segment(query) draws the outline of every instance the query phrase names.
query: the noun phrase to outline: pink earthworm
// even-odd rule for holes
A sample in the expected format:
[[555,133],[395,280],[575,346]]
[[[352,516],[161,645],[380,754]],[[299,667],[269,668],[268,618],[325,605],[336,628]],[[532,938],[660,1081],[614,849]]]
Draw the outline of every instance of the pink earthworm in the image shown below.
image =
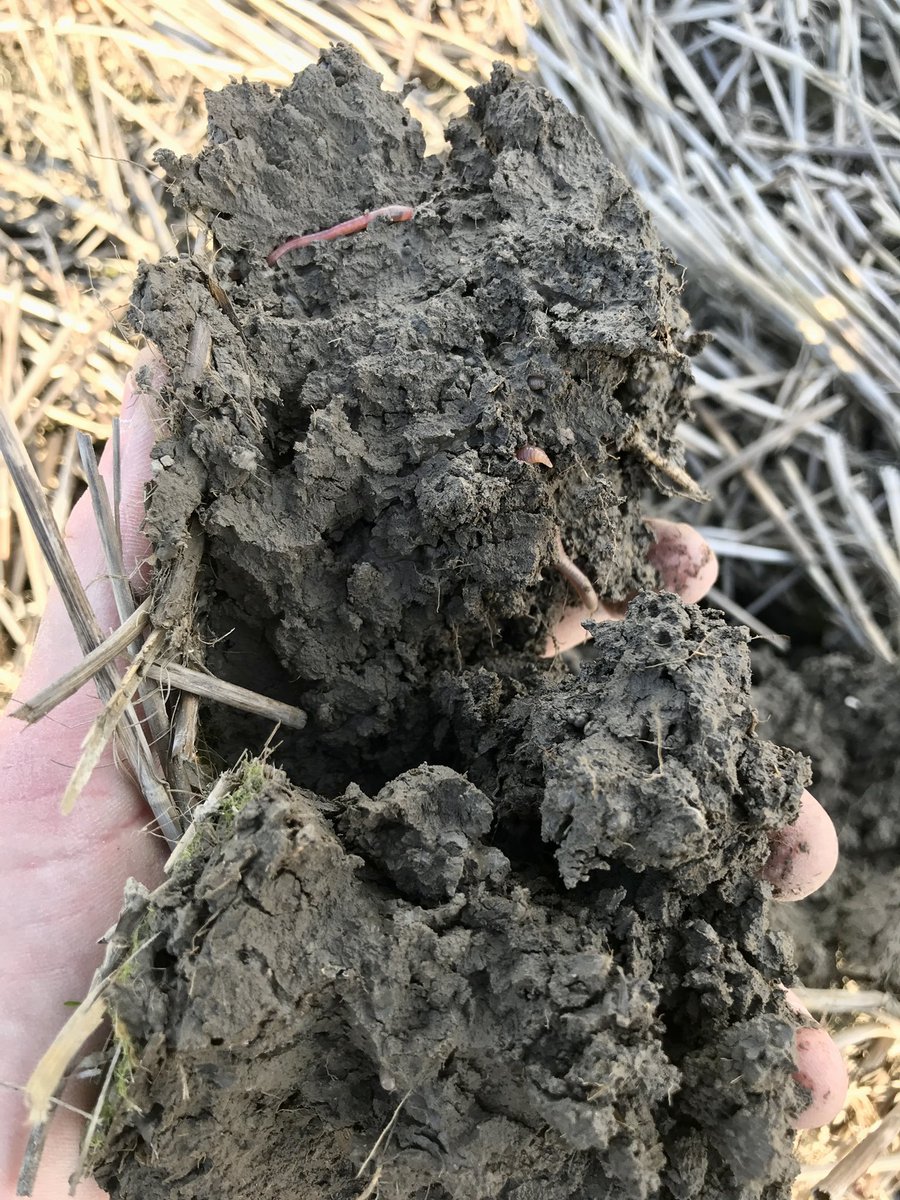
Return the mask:
[[579,596],[583,605],[590,613],[594,613],[600,606],[600,601],[592,585],[586,575],[580,570],[566,553],[563,546],[560,532],[556,531],[554,542],[556,554],[554,566],[558,573],[572,586]]
[[280,257],[290,251],[316,242],[332,240],[364,230],[374,219],[383,218],[394,223],[407,221],[413,218],[415,210],[412,206],[395,204],[381,207],[341,222],[327,229],[294,237],[279,246],[268,255],[266,261],[273,267]]
[[552,461],[543,449],[530,445],[524,445],[517,450],[515,456],[518,460],[524,463],[544,465],[549,468],[553,467]]

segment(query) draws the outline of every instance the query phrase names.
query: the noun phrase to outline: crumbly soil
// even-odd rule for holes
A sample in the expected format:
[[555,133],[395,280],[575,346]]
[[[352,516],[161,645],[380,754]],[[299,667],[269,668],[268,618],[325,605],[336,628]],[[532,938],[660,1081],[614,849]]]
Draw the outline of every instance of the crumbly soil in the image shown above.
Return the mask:
[[[163,156],[179,203],[209,224],[217,249],[214,269],[185,258],[143,270],[136,287],[134,321],[174,365],[188,361],[199,315],[212,333],[212,350],[204,373],[174,373],[166,403],[176,422],[175,437],[161,444],[148,526],[161,563],[179,554],[196,519],[205,537],[209,589],[203,599],[207,624],[220,636],[209,665],[254,687],[265,670],[270,686],[309,711],[309,728],[290,748],[308,785],[333,793],[353,780],[373,787],[436,752],[432,692],[437,672],[479,661],[497,645],[532,656],[541,648],[555,614],[578,598],[552,569],[555,532],[604,597],[616,600],[657,581],[645,558],[651,536],[642,522],[641,493],[648,482],[668,483],[636,444],[677,465],[683,461],[673,427],[686,415],[690,341],[671,265],[635,196],[582,124],[539,90],[498,69],[492,84],[475,90],[471,114],[449,126],[447,158],[424,157],[422,133],[400,101],[347,49],[335,49],[281,92],[243,83],[209,96],[210,144],[196,160]],[[264,257],[289,235],[328,227],[386,202],[416,205],[415,218],[291,252],[270,268]],[[521,462],[515,452],[528,445],[544,449],[554,468]]]
[[670,596],[646,595],[632,603],[626,621],[593,627],[601,655],[578,676],[546,681],[502,703],[505,680],[482,667],[456,677],[468,729],[482,744],[469,779],[446,765],[419,765],[369,795],[355,784],[333,800],[292,785],[279,770],[254,761],[239,769],[223,809],[200,827],[166,884],[150,898],[136,897],[119,925],[123,953],[146,946],[120,970],[109,996],[125,1051],[121,1104],[114,1109],[98,1179],[115,1196],[176,1200],[246,1197],[356,1198],[379,1170],[379,1195],[425,1200],[647,1198],[787,1197],[793,1171],[788,1118],[803,1096],[790,1080],[794,1028],[774,981],[791,979],[783,937],[768,930],[765,887],[753,879],[768,850],[765,832],[791,819],[807,772],[806,761],[757,738],[749,695],[749,653],[743,632]]
[[777,924],[793,934],[801,977],[811,986],[829,986],[846,975],[880,989],[900,992],[900,865],[900,789],[897,782],[900,753],[900,670],[881,662],[868,662],[843,653],[809,657],[794,670],[772,655],[761,656],[756,666],[755,698],[762,718],[761,731],[810,755],[814,769],[812,789],[834,820],[840,841],[840,859],[833,877],[804,904],[776,907]]
[[[134,317],[172,367],[148,525],[157,550],[159,594],[198,549],[203,554],[193,615],[213,670],[306,709],[306,729],[280,732],[273,761],[243,760],[156,894],[131,893],[115,937],[123,959],[109,994],[121,1054],[93,1169],[111,1195],[136,1200],[287,1200],[540,1200],[787,1200],[793,1169],[789,1120],[806,1096],[791,1080],[793,1027],[778,985],[793,978],[786,937],[770,929],[768,888],[756,880],[772,830],[792,820],[809,773],[806,760],[757,736],[745,633],[669,595],[639,594],[624,622],[592,627],[597,651],[578,674],[538,655],[555,615],[575,598],[553,569],[555,532],[604,595],[617,600],[658,582],[647,564],[641,493],[650,482],[665,492],[681,458],[673,427],[686,413],[689,337],[668,261],[631,191],[577,120],[542,92],[499,69],[448,133],[449,154],[426,160],[416,123],[350,51],[337,47],[280,93],[241,83],[210,97],[210,144],[196,160],[163,156],[179,201],[212,228],[216,263],[182,258],[141,272]],[[282,239],[390,202],[416,205],[415,218],[298,250],[270,268],[264,258]],[[259,747],[272,728],[204,708],[204,752],[227,763]],[[516,459],[525,445],[543,448],[553,468]]]

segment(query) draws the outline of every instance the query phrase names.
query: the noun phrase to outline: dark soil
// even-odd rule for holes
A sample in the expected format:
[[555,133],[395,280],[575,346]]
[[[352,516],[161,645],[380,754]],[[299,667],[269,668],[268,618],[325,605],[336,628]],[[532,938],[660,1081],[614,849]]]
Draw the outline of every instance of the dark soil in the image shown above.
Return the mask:
[[[548,684],[509,702],[466,705],[470,733],[480,723],[483,752],[472,770],[482,787],[445,766],[419,765],[369,797],[356,785],[331,802],[294,786],[278,771],[255,763],[241,769],[224,812],[203,825],[166,886],[130,907],[118,930],[125,951],[156,937],[123,971],[109,998],[128,1043],[127,1105],[116,1109],[99,1181],[116,1196],[202,1200],[225,1197],[357,1197],[378,1168],[381,1195],[429,1199],[641,1197],[787,1197],[792,1169],[788,1120],[801,1095],[790,1082],[793,1032],[774,981],[791,979],[782,938],[767,929],[768,902],[753,875],[768,851],[765,831],[790,819],[806,772],[806,762],[757,738],[748,699],[749,659],[744,633],[667,595],[634,601],[624,623],[594,627],[602,656],[579,677]],[[483,669],[458,676],[459,693],[498,694],[504,682]]]
[[834,876],[803,905],[777,906],[777,924],[793,933],[802,977],[811,986],[829,986],[845,974],[877,988],[900,992],[900,795],[900,671],[894,667],[842,654],[809,657],[794,671],[773,656],[760,656],[755,697],[763,722],[762,731],[809,754],[814,765],[813,791],[835,821],[842,853]]
[[[471,116],[450,126],[448,158],[424,158],[422,133],[402,105],[349,51],[337,49],[279,93],[244,83],[209,96],[210,145],[196,161],[165,158],[180,204],[206,219],[216,240],[216,284],[228,294],[224,310],[211,295],[207,271],[185,259],[146,269],[137,283],[135,322],[173,363],[185,363],[198,314],[212,330],[212,354],[202,380],[176,374],[168,402],[178,417],[177,438],[163,444],[148,525],[162,562],[178,553],[197,514],[214,589],[207,598],[206,621],[218,633],[236,630],[213,654],[213,667],[258,687],[262,661],[311,721],[293,750],[311,787],[334,792],[353,780],[374,787],[429,755],[452,756],[452,744],[436,746],[431,696],[437,672],[478,661],[496,647],[536,654],[559,607],[577,599],[551,568],[557,529],[569,554],[590,572],[600,594],[616,600],[657,580],[644,559],[651,538],[641,519],[640,493],[650,478],[667,483],[633,446],[636,437],[666,458],[682,462],[673,427],[687,412],[686,322],[668,259],[624,178],[609,164],[584,126],[541,92],[498,69],[493,85],[476,90]],[[414,221],[373,224],[366,232],[292,252],[270,269],[264,257],[289,234],[322,228],[390,201],[415,204]],[[515,458],[526,444],[541,447],[554,463],[552,471]]]
[[[126,957],[109,994],[122,1055],[96,1175],[113,1196],[139,1200],[395,1198],[399,1200],[786,1200],[793,1171],[789,1119],[805,1096],[791,1081],[793,1030],[778,984],[793,979],[786,938],[770,929],[768,888],[756,880],[772,831],[794,817],[808,763],[757,737],[745,633],[671,596],[639,595],[624,622],[593,627],[597,651],[579,675],[538,655],[555,615],[575,598],[553,570],[555,535],[612,600],[654,584],[640,508],[645,485],[668,486],[651,459],[681,463],[673,426],[686,412],[689,337],[668,262],[633,195],[576,117],[500,68],[449,132],[447,158],[425,160],[416,123],[354,55],[338,47],[281,93],[240,83],[210,98],[210,146],[195,160],[164,159],[181,203],[211,225],[216,267],[184,258],[144,270],[136,288],[135,317],[171,366],[171,437],[161,444],[148,524],[159,555],[159,593],[202,538],[203,559],[195,611],[212,669],[306,709],[307,729],[279,733],[278,767],[246,761],[154,896],[132,895],[116,935]],[[282,239],[390,202],[416,205],[416,218],[299,250],[269,268],[264,258]],[[271,730],[206,710],[206,751],[230,763]],[[541,446],[553,469],[518,461],[523,445]],[[212,339],[196,370],[204,325]]]

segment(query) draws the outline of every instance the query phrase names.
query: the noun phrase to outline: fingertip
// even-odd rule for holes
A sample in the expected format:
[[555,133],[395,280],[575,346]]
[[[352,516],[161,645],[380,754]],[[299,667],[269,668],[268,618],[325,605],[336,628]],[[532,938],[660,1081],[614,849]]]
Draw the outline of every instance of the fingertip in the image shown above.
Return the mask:
[[[799,1027],[795,1034],[795,1071],[792,1077],[811,1094],[808,1105],[798,1113],[792,1122],[797,1129],[810,1129],[831,1123],[845,1105],[849,1084],[848,1072],[841,1052],[826,1030],[817,1025]],[[785,999],[791,1008],[810,1022],[815,1021],[792,989],[785,989]]]
[[654,535],[655,541],[648,551],[648,560],[658,571],[665,589],[677,593],[687,604],[696,603],[704,597],[715,583],[718,576],[718,560],[713,550],[702,536],[691,526],[685,523],[676,523],[660,518],[647,518],[645,523]]
[[546,639],[541,658],[551,658],[586,642],[590,636],[581,623],[590,619],[591,615],[586,606],[566,607],[561,618],[552,628]]
[[839,854],[838,837],[832,821],[822,806],[809,791],[804,790],[797,819],[771,836],[771,849],[769,857],[761,872],[762,878],[772,885],[775,899],[786,902],[803,899],[823,885],[832,874],[837,864]]
[[123,395],[121,418],[126,419],[134,407],[155,404],[167,376],[167,369],[161,354],[153,347],[148,345],[139,350],[133,364],[126,377]]
[[[140,350],[125,380],[120,421],[121,524],[124,560],[133,586],[138,593],[145,591],[149,581],[148,560],[150,547],[141,530],[144,514],[144,487],[152,477],[151,454],[154,446],[162,435],[162,420],[159,398],[167,377],[167,368],[160,354],[150,345]],[[112,455],[108,450],[103,457],[101,468],[108,478],[112,472]]]
[[583,627],[582,623],[588,620],[599,622],[610,620],[621,620],[627,606],[621,605],[620,610],[602,603],[593,613],[585,606],[570,607],[565,609],[561,618],[552,628],[546,639],[541,658],[551,658],[570,649],[583,644],[589,640],[590,634]]
[[136,467],[143,480],[149,477],[149,458],[152,447],[157,439],[161,416],[159,397],[166,380],[167,370],[164,361],[156,350],[149,346],[140,350],[125,380],[120,418],[121,448],[124,472],[126,465],[132,472]]

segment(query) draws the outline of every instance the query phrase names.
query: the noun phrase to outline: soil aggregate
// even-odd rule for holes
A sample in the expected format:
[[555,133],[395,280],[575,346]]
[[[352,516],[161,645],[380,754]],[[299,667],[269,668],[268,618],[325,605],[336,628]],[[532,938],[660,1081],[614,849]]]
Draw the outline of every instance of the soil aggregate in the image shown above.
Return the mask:
[[[666,492],[672,486],[639,446],[678,466],[684,462],[673,428],[687,413],[689,331],[671,264],[624,177],[610,165],[584,125],[541,91],[498,67],[490,84],[474,90],[470,115],[450,125],[446,158],[424,157],[422,132],[395,95],[349,49],[335,48],[280,93],[246,82],[209,96],[210,145],[194,160],[162,155],[178,203],[207,223],[217,245],[214,268],[183,257],[143,269],[135,291],[133,321],[176,364],[187,362],[199,316],[211,331],[211,353],[200,380],[191,372],[174,373],[165,406],[177,418],[177,436],[161,443],[147,526],[161,564],[178,555],[198,521],[215,590],[207,599],[206,622],[223,636],[210,665],[238,681],[262,670],[310,714],[307,732],[293,746],[310,787],[334,792],[353,780],[374,787],[433,751],[431,695],[435,675],[490,654],[494,644],[536,655],[559,608],[578,599],[552,569],[557,530],[568,554],[588,572],[599,594],[616,601],[657,580],[645,557],[653,538],[642,522],[641,493],[650,481]],[[390,201],[416,205],[415,219],[402,224],[375,222],[365,232],[293,251],[271,269],[264,257],[291,233],[318,230]],[[530,444],[545,450],[553,469],[518,461],[515,452]]]
[[99,1180],[116,1197],[166,1198],[359,1196],[375,1169],[365,1161],[375,1147],[380,1195],[433,1199],[622,1197],[787,1197],[794,1170],[788,1124],[805,1093],[790,1081],[794,1026],[775,981],[792,979],[784,937],[768,929],[766,887],[752,877],[766,853],[766,832],[793,817],[808,768],[804,759],[757,739],[748,695],[749,655],[745,633],[669,595],[646,595],[633,602],[625,622],[592,627],[600,653],[580,677],[547,682],[532,698],[518,696],[484,722],[478,786],[448,766],[424,764],[403,773],[371,797],[355,784],[331,801],[290,784],[282,772],[255,760],[239,768],[226,805],[203,824],[166,885],[149,897],[136,895],[118,927],[123,953],[148,942],[108,993],[117,1028],[129,1047],[127,1102],[112,1112]]
[[[453,1200],[787,1200],[794,1172],[790,1119],[808,1097],[791,1079],[795,1023],[780,990],[794,979],[789,939],[770,925],[770,888],[757,879],[771,832],[795,817],[809,762],[758,737],[746,631],[656,588],[642,514],[647,487],[671,494],[684,459],[673,430],[688,413],[691,336],[671,264],[625,180],[606,160],[578,117],[501,66],[447,133],[448,154],[427,159],[417,124],[352,51],[336,46],[281,92],[240,82],[209,98],[210,142],[196,159],[161,155],[179,203],[210,228],[216,251],[142,269],[132,317],[171,366],[147,525],[157,555],[156,621],[168,624],[185,657],[307,711],[306,729],[281,732],[270,762],[254,758],[272,726],[203,706],[204,754],[231,770],[217,809],[201,820],[156,893],[131,888],[110,951],[121,958],[108,994],[121,1056],[92,1167],[100,1184],[122,1199]],[[589,626],[594,648],[577,673],[566,657],[538,659],[552,621],[576,598],[554,568],[556,533],[603,597],[632,600],[624,621]],[[415,206],[414,218],[290,252],[272,269],[264,259],[285,238],[399,202]],[[179,625],[161,601],[186,563],[199,563],[195,594]],[[524,446],[544,449],[552,469],[516,458]]]

